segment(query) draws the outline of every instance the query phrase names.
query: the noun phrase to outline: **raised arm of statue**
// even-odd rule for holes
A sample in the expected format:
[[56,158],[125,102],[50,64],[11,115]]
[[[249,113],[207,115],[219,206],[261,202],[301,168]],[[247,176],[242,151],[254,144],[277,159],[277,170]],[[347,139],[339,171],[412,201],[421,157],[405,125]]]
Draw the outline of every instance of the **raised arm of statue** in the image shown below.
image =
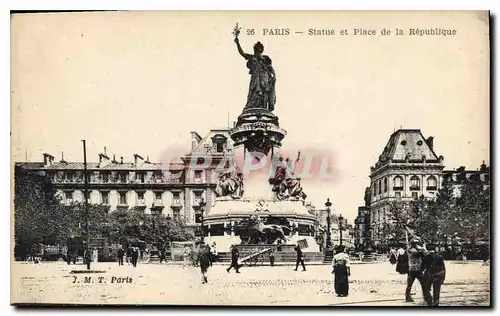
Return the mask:
[[248,59],[253,55],[245,53],[242,48],[239,42],[239,40],[236,36],[235,40],[234,40],[237,46],[238,51],[241,56],[246,59]]

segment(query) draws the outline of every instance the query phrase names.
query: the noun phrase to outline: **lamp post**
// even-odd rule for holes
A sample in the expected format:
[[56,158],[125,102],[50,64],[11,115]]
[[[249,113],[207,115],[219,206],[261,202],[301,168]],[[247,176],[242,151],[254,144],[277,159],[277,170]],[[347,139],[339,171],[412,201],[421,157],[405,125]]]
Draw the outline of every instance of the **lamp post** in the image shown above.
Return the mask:
[[339,223],[339,227],[340,239],[339,243],[341,247],[343,245],[342,241],[343,243],[343,238],[342,233],[343,227],[342,227],[344,217],[343,219],[342,214],[340,214],[339,218],[338,216]]
[[87,265],[87,270],[90,270],[91,257],[90,250],[90,243],[89,224],[89,220],[88,197],[89,199],[88,190],[88,181],[86,153],[86,140],[82,140],[83,145],[84,167],[84,201],[85,213],[86,229],[85,227],[86,235],[86,250],[84,254],[84,260]]
[[202,197],[199,203],[201,216],[201,242],[204,243],[204,234],[205,236],[204,229],[204,214],[206,203]]
[[331,234],[331,210],[330,208],[332,204],[329,199],[328,197],[327,200],[325,204],[327,212],[327,225],[326,244],[326,248],[328,252],[332,247]]

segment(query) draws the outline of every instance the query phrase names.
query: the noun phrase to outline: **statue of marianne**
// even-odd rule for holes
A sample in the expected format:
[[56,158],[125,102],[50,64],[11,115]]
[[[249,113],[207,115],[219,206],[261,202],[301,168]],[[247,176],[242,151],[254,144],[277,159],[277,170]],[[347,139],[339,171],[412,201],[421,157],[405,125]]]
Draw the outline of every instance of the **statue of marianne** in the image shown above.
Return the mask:
[[262,54],[264,50],[264,47],[262,43],[258,42],[254,45],[254,54],[247,54],[242,49],[237,34],[236,35],[234,40],[236,44],[239,54],[247,60],[246,65],[251,76],[247,101],[245,109],[254,108],[267,109],[265,110],[274,111],[276,100],[275,88],[276,76],[273,68],[271,59],[267,56]]

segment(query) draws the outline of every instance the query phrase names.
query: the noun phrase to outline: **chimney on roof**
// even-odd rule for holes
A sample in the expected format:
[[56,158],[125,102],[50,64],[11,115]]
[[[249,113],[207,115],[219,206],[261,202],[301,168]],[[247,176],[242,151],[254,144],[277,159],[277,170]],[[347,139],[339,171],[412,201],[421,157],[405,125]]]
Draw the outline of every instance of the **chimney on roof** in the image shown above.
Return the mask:
[[61,158],[60,162],[62,163],[66,163],[66,161],[64,159],[64,153],[62,150],[61,154]]
[[202,139],[202,138],[197,132],[191,131],[192,149],[193,150],[198,146]]
[[123,164],[123,156],[121,156],[120,164]]
[[145,163],[149,163],[148,164],[150,163],[149,159],[149,155],[147,155],[147,157],[145,161]]
[[115,154],[113,154],[113,158],[112,163],[116,164],[117,163],[118,163],[115,158]]
[[427,144],[432,151],[433,149],[433,141],[434,137],[432,136],[431,136],[427,138],[426,141]]
[[134,154],[134,161],[135,165],[137,165],[143,161],[144,160],[143,157],[138,154]]
[[487,165],[486,165],[484,160],[483,159],[481,166],[480,165],[480,170],[481,172],[485,172],[489,171],[487,169]]
[[45,167],[50,166],[52,165],[54,160],[54,156],[51,155],[47,153],[45,153],[43,154],[44,160],[44,165]]
[[102,167],[108,164],[109,164],[110,160],[106,153],[106,147],[104,147],[104,153],[100,153],[99,156],[99,166]]

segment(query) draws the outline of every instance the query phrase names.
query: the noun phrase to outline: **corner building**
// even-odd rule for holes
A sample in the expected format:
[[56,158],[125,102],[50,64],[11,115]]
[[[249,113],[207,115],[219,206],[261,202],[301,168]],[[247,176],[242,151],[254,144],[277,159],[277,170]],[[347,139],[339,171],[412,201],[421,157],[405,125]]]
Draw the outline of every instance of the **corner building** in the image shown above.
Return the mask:
[[376,249],[384,246],[381,243],[382,226],[389,220],[387,203],[396,199],[404,201],[409,201],[422,196],[429,198],[434,198],[440,188],[443,168],[443,157],[436,154],[433,147],[433,137],[425,138],[419,129],[400,129],[393,133],[375,165],[371,167],[370,180],[370,236]]

